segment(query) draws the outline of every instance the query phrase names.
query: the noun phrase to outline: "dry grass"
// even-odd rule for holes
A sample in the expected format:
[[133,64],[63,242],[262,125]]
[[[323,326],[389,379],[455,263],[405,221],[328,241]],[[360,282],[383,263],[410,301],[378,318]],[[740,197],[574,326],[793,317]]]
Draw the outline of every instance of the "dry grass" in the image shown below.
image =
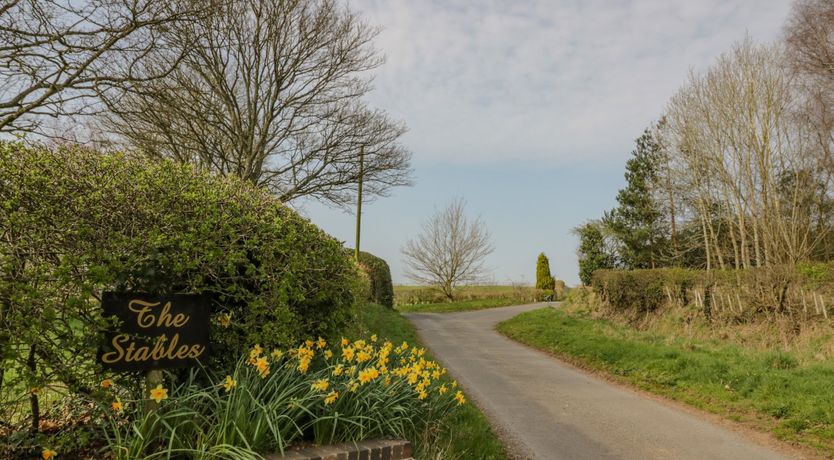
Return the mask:
[[595,319],[606,319],[673,340],[678,339],[693,339],[732,344],[754,352],[782,351],[791,353],[802,364],[821,362],[834,359],[834,332],[829,321],[821,317],[803,319],[780,315],[747,317],[744,321],[726,311],[713,312],[712,320],[706,320],[703,311],[694,305],[667,304],[654,312],[636,315],[610,309],[592,292],[586,289],[576,289],[569,295],[564,307],[567,312],[581,313]]

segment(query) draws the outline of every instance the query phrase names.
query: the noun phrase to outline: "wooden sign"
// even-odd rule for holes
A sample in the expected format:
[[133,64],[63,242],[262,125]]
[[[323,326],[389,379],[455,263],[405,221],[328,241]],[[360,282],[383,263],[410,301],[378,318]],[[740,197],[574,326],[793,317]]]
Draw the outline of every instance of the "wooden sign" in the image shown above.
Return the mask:
[[107,332],[105,341],[98,353],[99,362],[105,367],[121,371],[139,371],[192,366],[205,355],[208,345],[210,318],[210,300],[207,296],[179,294],[163,296],[140,293],[123,293],[105,292],[102,298],[103,315],[107,318],[115,318],[115,326]]

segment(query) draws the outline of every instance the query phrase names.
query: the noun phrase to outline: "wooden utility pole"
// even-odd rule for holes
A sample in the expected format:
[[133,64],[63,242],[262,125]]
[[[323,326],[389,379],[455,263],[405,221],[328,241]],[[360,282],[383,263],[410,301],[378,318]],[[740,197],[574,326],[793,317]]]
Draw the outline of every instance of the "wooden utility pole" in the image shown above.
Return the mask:
[[361,228],[361,224],[363,193],[364,165],[364,146],[360,146],[359,169],[358,196],[357,200],[356,225],[355,257],[357,264],[359,261]]

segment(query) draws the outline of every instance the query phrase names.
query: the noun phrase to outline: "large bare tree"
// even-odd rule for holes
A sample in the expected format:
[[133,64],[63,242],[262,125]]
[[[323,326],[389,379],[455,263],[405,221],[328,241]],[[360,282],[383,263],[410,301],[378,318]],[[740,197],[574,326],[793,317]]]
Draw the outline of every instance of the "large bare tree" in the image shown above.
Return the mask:
[[[398,141],[406,128],[382,111],[369,108],[363,99],[370,89],[369,72],[383,62],[370,43],[378,32],[334,0],[229,0],[204,20],[176,25],[165,32],[166,41],[178,47],[155,50],[143,68],[152,75],[160,71],[157,60],[163,63],[180,54],[184,56],[179,66],[164,78],[137,83],[119,94],[111,92],[105,98],[111,114],[106,123],[127,145],[153,155],[191,163],[218,173],[237,175],[269,189],[286,202],[304,195],[341,206],[354,201],[361,170],[365,196],[384,195],[391,187],[409,184],[410,154]],[[364,147],[364,168],[360,167],[360,149]]]
[[169,46],[162,31],[178,23],[194,20],[208,8],[211,2],[179,0],[169,1],[145,0],[0,0],[0,132],[42,132],[44,122],[64,115],[75,116],[93,113],[99,109],[98,94],[133,81],[152,79],[164,74],[178,64],[179,55],[169,52],[166,60],[157,60],[156,73],[143,72],[140,76],[136,71],[153,50]]
[[834,171],[834,3],[829,0],[797,0],[785,28],[786,59],[799,78],[804,90],[802,110],[797,114],[816,127],[816,142],[824,157],[826,167]]
[[456,285],[480,281],[486,274],[485,259],[494,249],[490,241],[490,233],[480,218],[472,220],[465,215],[465,201],[457,198],[445,208],[437,212],[423,225],[421,234],[408,241],[401,251],[405,258],[406,276],[415,282],[438,287],[448,299],[453,300]]
[[679,201],[688,204],[700,227],[707,268],[742,268],[793,263],[810,259],[831,230],[830,215],[825,214],[832,183],[831,173],[819,167],[822,162],[813,126],[803,117],[796,117],[801,90],[787,66],[780,47],[755,45],[749,39],[738,44],[703,74],[692,74],[687,83],[670,102],[667,116],[672,147],[672,166],[678,170],[672,176],[682,183],[675,189],[684,194]]

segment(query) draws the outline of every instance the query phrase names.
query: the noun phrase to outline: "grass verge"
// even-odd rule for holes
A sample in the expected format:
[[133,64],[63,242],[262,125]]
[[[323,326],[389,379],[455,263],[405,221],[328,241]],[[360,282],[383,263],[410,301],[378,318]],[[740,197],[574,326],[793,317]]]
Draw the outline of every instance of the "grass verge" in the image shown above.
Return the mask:
[[554,309],[546,308],[525,313],[499,324],[498,329],[501,333],[526,344],[562,357],[582,367],[603,372],[622,382],[680,401],[760,430],[770,431],[781,439],[817,448],[826,456],[834,454],[834,364],[829,361],[803,365],[790,353],[775,351],[768,352],[754,351],[719,341],[710,341],[661,336],[604,320],[590,318],[580,313],[568,313]]
[[[445,426],[438,427],[440,434],[430,440],[413,440],[416,450],[416,458],[421,459],[432,459],[436,458],[449,459],[505,459],[506,455],[501,442],[493,432],[484,415],[469,401],[448,420],[443,421]],[[416,344],[420,342],[415,330],[411,324],[395,310],[376,305],[370,305],[363,309],[355,333],[359,335],[377,334],[381,340],[388,339],[396,344],[405,341]]]

